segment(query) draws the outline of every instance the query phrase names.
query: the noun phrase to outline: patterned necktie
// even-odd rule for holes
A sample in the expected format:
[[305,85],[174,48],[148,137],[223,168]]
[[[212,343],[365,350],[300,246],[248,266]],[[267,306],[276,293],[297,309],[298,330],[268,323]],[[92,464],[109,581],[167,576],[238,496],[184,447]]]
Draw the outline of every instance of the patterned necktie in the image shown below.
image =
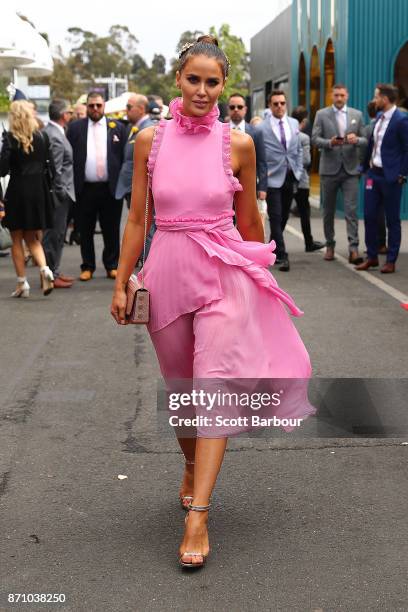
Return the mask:
[[96,159],[96,173],[98,178],[101,179],[104,177],[105,171],[105,158],[104,154],[103,131],[102,126],[99,122],[94,122],[93,127],[95,147]]
[[385,115],[383,113],[382,115],[378,121],[378,124],[375,129],[374,134],[374,145],[372,154],[370,162],[370,165],[373,166],[374,164],[374,160],[377,153],[379,142],[379,137],[382,126],[383,120],[385,119]]
[[279,123],[280,133],[280,137],[281,143],[286,151],[287,148],[287,145],[284,127],[283,120],[280,120]]

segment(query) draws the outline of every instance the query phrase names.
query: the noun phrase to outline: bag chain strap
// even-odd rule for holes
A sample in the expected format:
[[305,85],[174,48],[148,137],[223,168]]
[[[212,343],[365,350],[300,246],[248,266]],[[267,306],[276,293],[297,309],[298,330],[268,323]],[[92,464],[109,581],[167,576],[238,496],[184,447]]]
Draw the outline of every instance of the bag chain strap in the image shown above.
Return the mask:
[[[147,173],[147,183],[146,194],[145,209],[144,232],[144,241],[142,259],[141,281],[142,289],[144,289],[144,268],[146,248],[147,234],[148,209],[149,201],[150,179],[149,170]],[[154,130],[152,142],[153,143],[156,137],[157,133],[157,127],[155,127]]]
[[149,175],[148,173],[148,178],[146,195],[145,208],[144,234],[144,241],[142,257],[142,262],[141,279],[142,289],[144,289],[144,268],[146,248],[147,234],[148,207],[149,201],[149,192],[150,186]]

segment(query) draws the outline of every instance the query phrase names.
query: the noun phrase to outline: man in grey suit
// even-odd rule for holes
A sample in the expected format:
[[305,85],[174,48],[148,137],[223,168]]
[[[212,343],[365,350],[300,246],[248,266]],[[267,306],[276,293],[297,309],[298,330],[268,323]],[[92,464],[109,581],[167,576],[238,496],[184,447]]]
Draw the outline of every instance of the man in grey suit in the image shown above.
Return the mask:
[[71,118],[72,112],[67,101],[59,99],[53,99],[49,106],[49,122],[44,129],[48,136],[55,169],[55,174],[53,194],[54,198],[54,224],[52,229],[45,230],[43,238],[43,246],[47,262],[54,275],[54,288],[71,288],[75,278],[61,274],[59,270],[63,249],[69,210],[75,198],[73,167],[73,154],[71,145],[65,135],[65,128]]
[[327,262],[334,260],[335,239],[334,224],[337,194],[340,189],[343,194],[345,215],[349,248],[349,263],[357,264],[363,261],[358,252],[359,243],[357,210],[359,179],[359,169],[362,152],[367,145],[362,112],[347,106],[349,94],[346,86],[342,84],[335,84],[332,91],[332,105],[318,111],[316,115],[312,133],[312,144],[319,148],[321,153],[319,171],[321,179],[321,189],[323,209],[323,220],[326,243],[326,253],[324,258]]
[[155,122],[151,120],[149,113],[149,101],[144,95],[138,94],[131,94],[126,105],[127,113],[127,117],[129,122],[126,133],[127,137],[125,146],[124,157],[117,184],[115,197],[119,200],[125,198],[129,209],[131,196],[133,169],[133,156],[135,140],[139,132],[147,127],[154,126]]
[[268,174],[267,181],[267,206],[271,232],[270,239],[276,242],[276,263],[281,271],[290,271],[289,260],[284,241],[283,232],[287,222],[296,184],[299,180],[303,171],[303,152],[299,134],[299,126],[298,121],[287,115],[287,103],[284,91],[276,90],[270,94],[268,102],[271,112],[257,128],[262,131],[264,141]]
[[[124,153],[124,157],[117,184],[115,197],[120,200],[124,197],[128,208],[130,208],[132,184],[133,172],[133,158],[135,142],[138,133],[142,130],[148,127],[155,126],[157,123],[150,118],[149,109],[149,101],[147,97],[141,94],[132,94],[129,98],[126,106],[129,123],[127,130],[127,139]],[[153,219],[149,233],[146,240],[146,259],[149,252],[151,243],[156,227]]]

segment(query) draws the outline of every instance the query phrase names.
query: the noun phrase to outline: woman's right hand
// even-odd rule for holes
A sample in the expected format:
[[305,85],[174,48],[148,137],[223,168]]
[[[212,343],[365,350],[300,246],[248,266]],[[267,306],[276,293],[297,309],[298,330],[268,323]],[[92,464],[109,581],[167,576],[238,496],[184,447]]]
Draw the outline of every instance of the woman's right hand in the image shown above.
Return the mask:
[[126,295],[126,291],[123,289],[115,289],[115,291],[112,300],[111,309],[111,313],[113,317],[117,323],[123,325],[127,325],[128,323],[125,316],[126,302],[127,300]]

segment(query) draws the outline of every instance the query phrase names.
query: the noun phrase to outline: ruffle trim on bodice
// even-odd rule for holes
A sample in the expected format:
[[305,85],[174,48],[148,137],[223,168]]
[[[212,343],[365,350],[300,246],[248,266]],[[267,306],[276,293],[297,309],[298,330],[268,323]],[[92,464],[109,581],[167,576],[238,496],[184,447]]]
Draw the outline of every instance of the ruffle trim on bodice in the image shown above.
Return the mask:
[[223,132],[222,143],[222,152],[223,164],[225,172],[232,186],[234,191],[243,191],[243,188],[238,179],[233,175],[233,171],[231,167],[231,129],[229,123],[223,123],[222,126]]
[[152,183],[153,172],[162,140],[166,123],[166,119],[161,119],[158,124],[155,130],[152,142],[151,149],[148,159],[147,163],[147,167],[150,187]]
[[202,133],[207,131],[211,131],[220,114],[217,104],[214,105],[211,111],[202,116],[188,116],[183,114],[183,101],[181,97],[175,97],[170,103],[169,110],[176,124],[176,128],[179,133],[194,134]]

